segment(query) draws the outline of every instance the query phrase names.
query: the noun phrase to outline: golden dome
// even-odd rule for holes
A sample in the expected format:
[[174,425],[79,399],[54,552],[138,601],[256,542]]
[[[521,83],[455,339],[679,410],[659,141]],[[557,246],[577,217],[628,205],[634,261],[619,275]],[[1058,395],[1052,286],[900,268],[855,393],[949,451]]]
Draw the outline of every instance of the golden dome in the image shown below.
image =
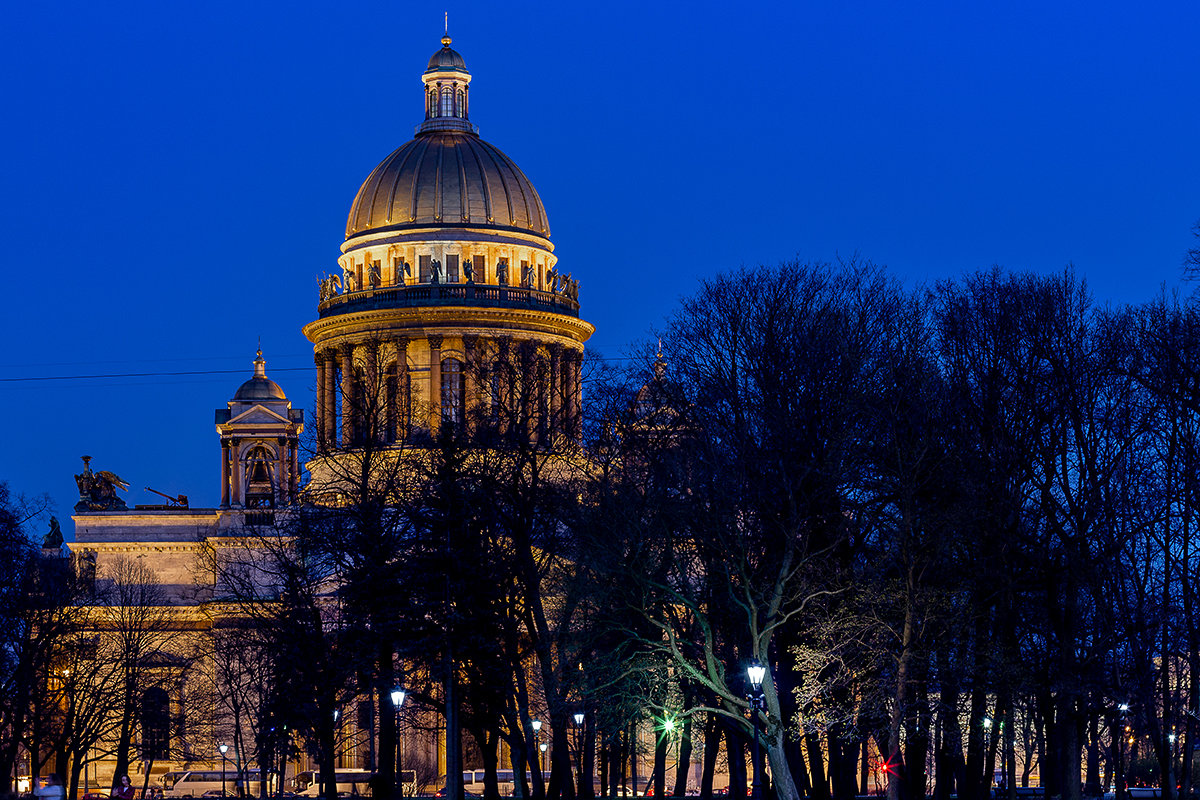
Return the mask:
[[550,234],[547,217],[541,200],[529,179],[508,156],[473,133],[455,130],[429,130],[421,133],[388,156],[369,176],[358,191],[349,214],[346,231],[347,240],[367,233],[430,226],[488,227],[514,229],[547,238]]

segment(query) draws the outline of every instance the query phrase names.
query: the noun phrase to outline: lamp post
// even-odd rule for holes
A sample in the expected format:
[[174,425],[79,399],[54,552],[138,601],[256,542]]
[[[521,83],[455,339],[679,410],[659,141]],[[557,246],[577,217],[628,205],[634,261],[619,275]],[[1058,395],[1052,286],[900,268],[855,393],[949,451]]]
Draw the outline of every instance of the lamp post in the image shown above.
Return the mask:
[[760,765],[760,752],[758,724],[759,713],[765,706],[762,687],[766,674],[766,667],[754,660],[747,668],[747,675],[752,689],[749,698],[754,736],[753,779],[752,800],[761,800]]
[[[583,790],[584,778],[584,744],[583,727],[585,720],[585,713],[581,712],[576,712],[573,716],[577,729],[577,767],[578,771],[577,778],[577,788],[576,792],[577,796],[588,796]],[[589,785],[589,794],[591,788]]]
[[542,771],[542,764],[540,752],[544,752],[544,746],[539,746],[540,734],[540,730],[542,726],[542,722],[537,719],[533,719],[530,724],[534,737],[535,752],[536,768],[539,773]]
[[406,692],[398,687],[391,691],[390,695],[395,715],[395,745],[396,749],[395,760],[395,767],[396,773],[395,780],[397,797],[404,797],[404,787],[402,767],[402,754],[400,726],[400,715],[401,707],[406,697]]
[[1121,800],[1124,796],[1124,785],[1125,781],[1124,768],[1124,749],[1128,728],[1125,722],[1129,707],[1128,703],[1121,703],[1116,707],[1120,715],[1113,735],[1116,765],[1114,787],[1115,800]]
[[217,746],[222,758],[222,797],[226,796],[226,771],[228,744],[222,743]]

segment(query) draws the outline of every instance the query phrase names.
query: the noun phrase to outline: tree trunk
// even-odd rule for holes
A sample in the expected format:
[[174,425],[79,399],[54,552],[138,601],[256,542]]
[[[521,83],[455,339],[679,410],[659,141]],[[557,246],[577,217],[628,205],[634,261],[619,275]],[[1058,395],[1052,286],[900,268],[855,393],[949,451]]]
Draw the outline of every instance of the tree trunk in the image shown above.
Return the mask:
[[688,781],[692,747],[691,739],[693,727],[692,716],[684,717],[683,728],[679,742],[678,761],[672,794],[677,797],[684,797],[687,793]]
[[659,733],[656,738],[652,779],[651,783],[655,798],[664,798],[666,789],[665,771],[667,742],[667,737]]
[[705,721],[704,736],[703,764],[700,785],[700,795],[704,798],[712,798],[713,782],[720,745],[720,733],[715,715],[709,712]]
[[747,786],[747,775],[744,743],[737,729],[730,723],[722,719],[721,724],[725,740],[729,778],[729,792],[730,798],[746,798]]

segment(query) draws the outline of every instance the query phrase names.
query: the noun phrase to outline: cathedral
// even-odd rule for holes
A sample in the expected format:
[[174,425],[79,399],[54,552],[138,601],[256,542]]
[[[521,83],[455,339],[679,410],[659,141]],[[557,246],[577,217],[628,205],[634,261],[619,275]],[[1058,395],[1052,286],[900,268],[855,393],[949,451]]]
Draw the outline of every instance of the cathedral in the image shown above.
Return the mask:
[[[190,508],[186,497],[127,508],[119,498],[120,478],[83,463],[71,555],[99,580],[121,564],[136,562],[153,572],[169,629],[204,633],[216,617],[213,577],[200,567],[201,554],[245,535],[248,529],[269,529],[287,508],[301,502],[324,502],[335,463],[367,446],[382,450],[429,441],[445,426],[507,425],[517,401],[534,410],[521,423],[527,436],[580,438],[580,370],[584,344],[595,329],[580,317],[578,281],[558,264],[543,203],[530,180],[508,156],[484,139],[470,117],[471,75],[447,34],[413,89],[413,110],[421,115],[414,135],[371,170],[351,203],[338,264],[317,279],[316,317],[302,329],[314,348],[316,399],[308,418],[270,376],[262,350],[254,358],[251,375],[215,413],[221,498],[217,508]],[[169,770],[221,769],[223,754],[215,742],[167,742],[151,770],[155,780]],[[195,713],[190,682],[181,680],[145,718],[183,720]],[[101,757],[86,780],[88,786],[107,789],[115,765]],[[341,766],[363,769],[362,759],[351,748]],[[180,723],[169,723],[160,734],[171,739]]]

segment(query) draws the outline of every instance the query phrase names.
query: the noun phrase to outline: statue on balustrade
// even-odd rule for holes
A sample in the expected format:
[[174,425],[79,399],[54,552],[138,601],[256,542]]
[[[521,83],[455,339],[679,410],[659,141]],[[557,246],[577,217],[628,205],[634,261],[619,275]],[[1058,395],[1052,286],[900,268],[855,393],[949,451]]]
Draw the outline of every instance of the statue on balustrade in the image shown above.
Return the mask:
[[412,269],[410,264],[402,258],[396,266],[397,282],[401,285],[405,285],[412,274]]
[[508,271],[509,267],[506,259],[501,259],[496,265],[498,284],[502,286],[508,286]]
[[352,268],[344,270],[344,281],[345,293],[350,293],[358,291],[356,273]]
[[547,283],[546,290],[552,294],[556,294],[558,291],[558,283],[559,275],[552,267],[547,270],[546,279]]
[[444,275],[441,262],[437,259],[433,259],[431,262],[431,284],[439,284],[444,282]]
[[338,291],[341,287],[341,280],[339,276],[335,275],[327,275],[319,281],[319,292],[320,302],[324,302],[329,299],[337,295]]
[[91,456],[81,456],[85,467],[83,473],[74,476],[80,492],[80,498],[74,508],[77,512],[88,511],[126,510],[127,506],[116,494],[117,489],[127,490],[129,484],[110,471],[93,472],[90,467]]
[[379,262],[373,262],[368,269],[368,284],[371,289],[379,288],[381,280]]
[[462,263],[463,273],[468,284],[474,283],[474,273],[472,260],[469,258],[465,258]]

